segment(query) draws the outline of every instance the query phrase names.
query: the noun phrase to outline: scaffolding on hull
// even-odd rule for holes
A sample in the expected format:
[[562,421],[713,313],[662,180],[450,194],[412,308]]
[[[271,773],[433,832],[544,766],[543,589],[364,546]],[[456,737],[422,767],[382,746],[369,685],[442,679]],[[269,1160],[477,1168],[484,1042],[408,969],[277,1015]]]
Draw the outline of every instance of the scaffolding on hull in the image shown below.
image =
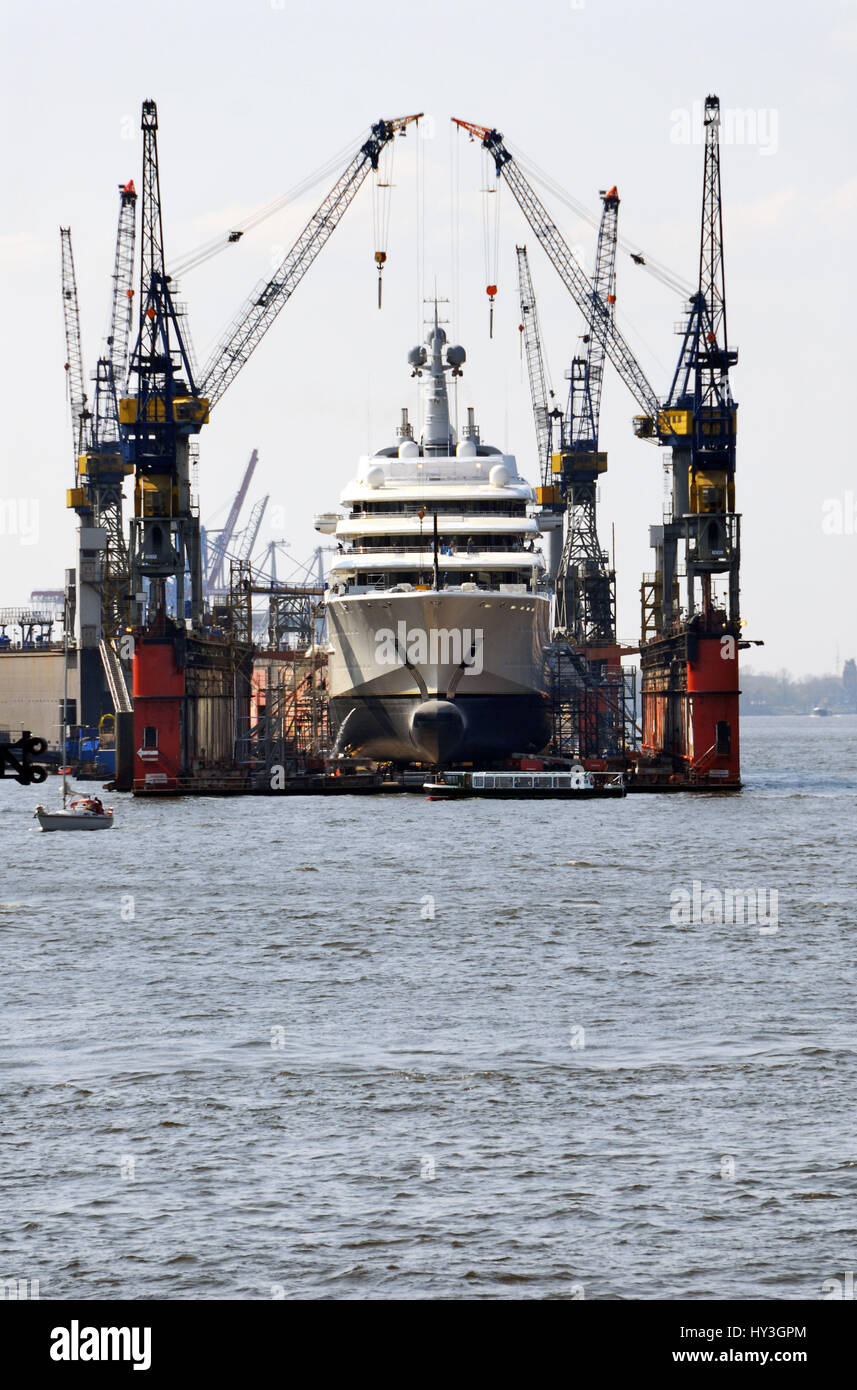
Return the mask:
[[547,651],[553,718],[553,733],[550,752],[555,756],[585,760],[625,759],[636,746],[637,706],[636,670],[631,667],[608,667],[604,662],[591,662],[567,643],[554,643]]

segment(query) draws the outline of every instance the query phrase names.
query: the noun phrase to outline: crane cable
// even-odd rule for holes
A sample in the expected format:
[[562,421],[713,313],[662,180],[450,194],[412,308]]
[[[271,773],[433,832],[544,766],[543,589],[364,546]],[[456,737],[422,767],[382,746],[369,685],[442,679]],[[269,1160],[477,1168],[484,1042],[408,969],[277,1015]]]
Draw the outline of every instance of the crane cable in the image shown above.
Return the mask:
[[[486,293],[489,299],[489,337],[493,339],[494,304],[498,289],[498,275],[500,236],[500,180],[496,177],[493,159],[489,155],[487,151],[483,151],[483,184],[481,189],[483,200],[483,242],[486,284]],[[491,195],[496,199],[493,208],[493,228],[489,199]]]
[[393,185],[393,175],[396,140],[392,139],[385,147],[381,155],[375,174],[373,192],[373,239],[375,248],[374,257],[378,272],[378,309],[382,308],[382,274],[387,258],[387,250],[392,203],[391,192]]
[[[515,160],[528,177],[542,186],[579,217],[597,230],[600,222],[600,215],[592,211],[573,197],[555,180],[526,157],[516,154]],[[690,284],[664,264],[645,254],[638,245],[619,235],[617,241],[622,250],[626,252],[636,264],[640,265],[657,280],[685,299],[689,299],[694,290]]]
[[296,201],[339,168],[348,156],[353,157],[360,138],[352,140],[336,154],[304,179],[283,194],[257,209],[241,221],[237,222],[225,233],[221,233],[176,260],[172,267],[173,277],[181,276],[205,263],[231,245],[240,241],[247,232],[251,231],[290,204]]

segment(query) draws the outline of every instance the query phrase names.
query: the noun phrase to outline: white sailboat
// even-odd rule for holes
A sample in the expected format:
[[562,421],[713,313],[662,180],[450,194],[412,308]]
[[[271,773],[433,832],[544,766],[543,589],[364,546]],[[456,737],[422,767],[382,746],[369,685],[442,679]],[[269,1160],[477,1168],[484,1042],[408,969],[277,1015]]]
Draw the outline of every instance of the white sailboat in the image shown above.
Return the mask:
[[[113,824],[113,807],[104,808],[99,798],[84,795],[72,797],[70,801],[67,777],[69,769],[64,765],[61,770],[62,782],[62,807],[55,810],[49,810],[40,804],[34,810],[34,818],[38,819],[42,831],[92,830],[111,828]],[[68,702],[68,636],[70,621],[68,593],[67,592],[64,614],[64,668],[63,709],[61,723],[63,760],[67,755],[69,727],[67,722]]]

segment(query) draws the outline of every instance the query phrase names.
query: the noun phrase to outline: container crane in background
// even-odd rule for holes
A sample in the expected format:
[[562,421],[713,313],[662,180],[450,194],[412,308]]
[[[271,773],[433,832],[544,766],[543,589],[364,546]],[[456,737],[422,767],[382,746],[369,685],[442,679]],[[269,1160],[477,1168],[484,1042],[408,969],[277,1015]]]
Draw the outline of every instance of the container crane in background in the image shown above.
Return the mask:
[[256,501],[254,505],[248,522],[242,533],[236,557],[241,566],[248,564],[254,550],[261,526],[262,521],[270,496],[266,495]]
[[238,521],[258,460],[258,451],[254,448],[251,454],[239,487],[232,502],[225,525],[210,548],[205,566],[204,590],[207,595],[225,588],[223,570],[225,557],[231,545]]

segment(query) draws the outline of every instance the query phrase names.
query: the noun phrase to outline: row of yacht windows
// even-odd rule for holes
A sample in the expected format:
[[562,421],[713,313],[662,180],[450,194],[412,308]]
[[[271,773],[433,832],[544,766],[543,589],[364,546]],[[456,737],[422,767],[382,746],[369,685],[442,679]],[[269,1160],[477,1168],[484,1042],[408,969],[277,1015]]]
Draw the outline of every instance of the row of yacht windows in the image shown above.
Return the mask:
[[[504,535],[478,533],[474,536],[445,536],[441,533],[439,537],[439,549],[441,554],[469,554],[493,551],[505,552],[531,550],[535,549],[534,541],[528,537],[526,542],[521,535],[511,534]],[[388,536],[364,536],[350,546],[350,552],[360,554],[376,551],[432,550],[433,538],[431,534],[414,533],[410,535]]]
[[[500,584],[513,584],[529,586],[533,571],[502,570],[463,572],[443,571],[441,560],[439,575],[441,587],[457,587],[464,583],[474,584],[480,589],[497,589]],[[351,581],[350,588],[367,588],[385,590],[405,584],[415,587],[426,587],[432,584],[432,574],[430,570],[388,573],[381,572],[364,574]]]
[[377,502],[371,501],[354,504],[351,509],[350,516],[356,518],[379,515],[408,515],[417,517],[421,509],[428,520],[435,515],[525,517],[527,505],[525,501],[516,502],[505,499],[496,501],[487,500],[471,503],[461,500],[440,500],[429,503],[406,500]]

